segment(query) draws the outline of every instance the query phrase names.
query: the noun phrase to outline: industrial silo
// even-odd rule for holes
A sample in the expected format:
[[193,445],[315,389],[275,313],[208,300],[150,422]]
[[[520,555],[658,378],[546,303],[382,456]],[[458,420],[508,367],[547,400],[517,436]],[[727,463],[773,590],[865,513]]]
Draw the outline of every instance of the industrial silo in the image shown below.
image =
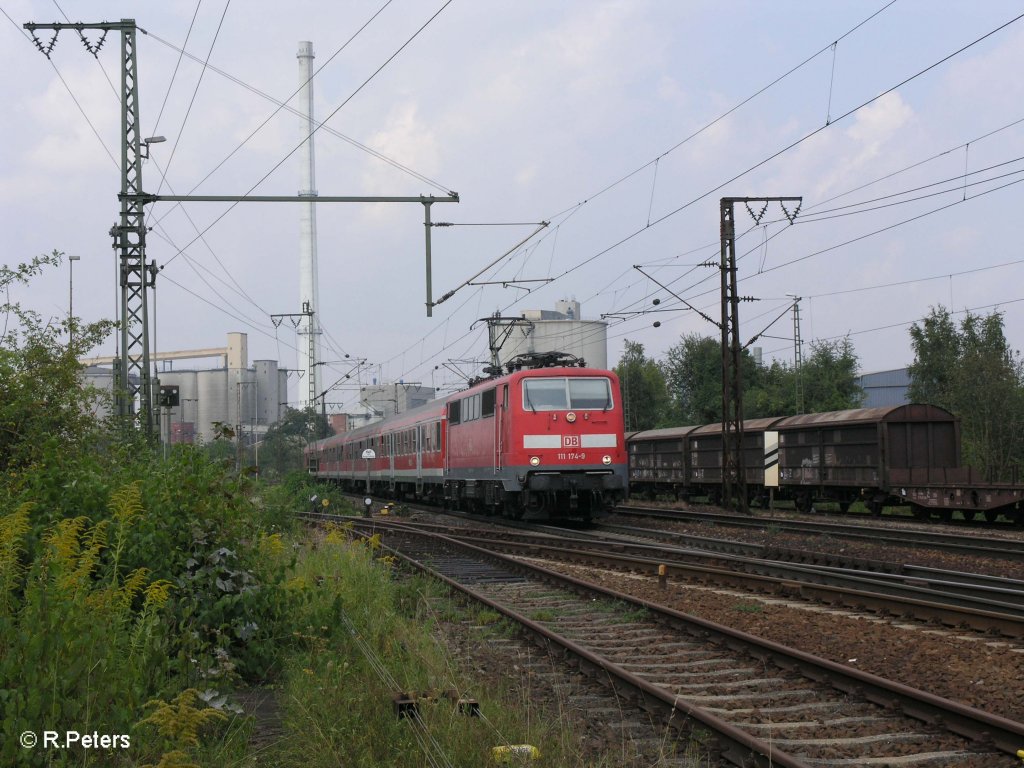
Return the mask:
[[197,414],[196,432],[199,442],[211,442],[216,434],[212,424],[217,421],[234,428],[228,409],[228,378],[226,369],[197,371],[198,416]]
[[112,413],[113,391],[113,369],[94,365],[90,365],[80,375],[84,386],[92,388],[97,392],[91,400],[91,407],[94,414],[101,419],[109,417]]
[[227,399],[229,424],[236,429],[240,428],[243,432],[253,427],[257,406],[258,397],[256,376],[253,369],[229,369],[227,373]]
[[578,301],[558,301],[556,310],[525,310],[506,336],[498,352],[499,363],[504,364],[517,355],[527,353],[560,352],[567,353],[583,359],[589,368],[607,369],[607,323],[603,321],[580,319],[580,306]]
[[278,422],[279,404],[282,399],[279,392],[279,384],[280,378],[276,360],[258,360],[254,362],[257,397],[257,423],[266,427]]

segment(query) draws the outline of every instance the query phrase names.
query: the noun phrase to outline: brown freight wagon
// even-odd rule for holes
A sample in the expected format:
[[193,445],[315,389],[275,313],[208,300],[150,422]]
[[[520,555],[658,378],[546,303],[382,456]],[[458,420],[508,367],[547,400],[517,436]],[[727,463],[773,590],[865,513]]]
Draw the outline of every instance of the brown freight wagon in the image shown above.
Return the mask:
[[629,486],[631,496],[652,499],[658,494],[672,494],[678,499],[688,497],[687,488],[689,481],[687,435],[698,427],[692,426],[646,430],[632,433],[626,436],[629,461]]
[[[722,425],[718,423],[699,427],[690,432],[687,439],[689,447],[688,459],[689,483],[689,495],[707,496],[710,503],[717,504],[722,501],[722,462],[723,454]],[[749,501],[767,502],[765,483],[765,432],[775,429],[775,425],[781,421],[779,417],[744,420],[742,442],[744,477]]]
[[1014,516],[1023,491],[1015,485],[986,483],[971,468],[961,466],[960,422],[949,412],[935,405],[907,404],[898,406],[859,409],[795,416],[779,420],[774,426],[779,438],[779,479],[781,494],[793,498],[801,509],[809,510],[815,501],[836,501],[845,510],[853,500],[862,499],[877,514],[885,504],[909,504],[919,516],[949,517],[953,510],[961,510],[968,516],[976,511],[993,520],[1001,512]]

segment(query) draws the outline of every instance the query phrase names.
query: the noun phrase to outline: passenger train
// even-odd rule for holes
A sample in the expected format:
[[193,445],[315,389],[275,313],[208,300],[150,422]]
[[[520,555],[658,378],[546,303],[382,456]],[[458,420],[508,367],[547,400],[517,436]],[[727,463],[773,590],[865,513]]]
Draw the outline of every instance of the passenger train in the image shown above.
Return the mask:
[[628,494],[628,462],[624,438],[623,410],[618,379],[612,371],[588,368],[571,356],[551,353],[518,357],[492,377],[476,381],[468,389],[358,429],[318,441],[307,449],[307,463],[313,476],[339,485],[348,490],[432,503],[456,509],[526,520],[591,519],[605,513]]

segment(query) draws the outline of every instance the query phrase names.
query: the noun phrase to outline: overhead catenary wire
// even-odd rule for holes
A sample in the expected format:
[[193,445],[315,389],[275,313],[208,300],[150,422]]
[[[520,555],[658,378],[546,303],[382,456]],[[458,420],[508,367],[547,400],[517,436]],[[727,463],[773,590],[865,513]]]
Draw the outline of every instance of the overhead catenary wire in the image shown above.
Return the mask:
[[914,74],[840,115],[829,124],[815,129],[712,188],[663,215],[649,224],[630,233],[558,275],[555,279],[560,279],[627,243],[650,228],[664,222],[725,187],[786,153],[825,130],[831,127],[939,66],[997,33],[1024,18],[1024,14],[1020,14]]
[[[859,330],[849,330],[842,334],[818,338],[810,342],[826,342],[839,340],[845,338],[903,327],[927,321],[929,317],[920,317],[913,320],[901,321]],[[950,316],[964,315],[985,310],[997,310],[1001,307],[1017,304],[1024,302],[1024,298],[1014,298],[1003,301],[956,310],[950,308]],[[782,350],[770,350],[770,354]]]
[[[851,244],[911,222],[916,221],[929,215],[940,212],[953,206],[963,204],[964,200],[958,199],[951,203],[890,225],[858,236],[819,250],[782,264],[767,268],[764,272],[770,272],[814,257]],[[974,196],[967,198],[966,202],[972,201],[990,193],[998,191],[1024,180],[1017,180],[991,190],[987,190]],[[699,295],[706,295],[712,291],[708,290]],[[748,279],[753,276],[741,278],[741,282]],[[615,325],[628,321],[623,320]],[[469,335],[465,334],[460,340]],[[749,255],[750,251],[743,255]]]
[[[373,148],[329,126],[320,124],[323,131],[390,165],[408,175],[442,192],[446,192],[451,188],[411,168]],[[269,101],[284,110],[297,116],[303,116],[302,111],[288,105],[287,101],[282,101],[221,69],[209,64],[209,70],[235,83],[241,87]],[[145,33],[151,38],[197,63],[203,63],[200,59],[158,36],[148,29]],[[325,67],[329,60],[314,73],[314,77]],[[385,8],[394,0],[390,0],[381,8]]]
[[[120,166],[112,151],[107,146],[99,132],[69,85],[57,67],[51,59],[47,57],[48,62],[52,68],[71,98],[79,112],[85,120],[93,134],[115,167],[119,169]],[[24,29],[17,24],[3,8],[0,9],[3,14],[31,45],[33,39]]]
[[[865,185],[862,185],[849,192],[845,193],[841,193],[841,194],[829,199],[830,200],[838,199],[838,197],[844,196],[849,193],[864,188],[865,186],[869,186],[873,183],[878,183],[876,182],[886,178],[890,178],[898,173],[911,169],[931,160],[944,155],[951,151],[955,151],[956,148],[945,151],[925,160],[918,163],[913,164],[890,174],[889,174],[881,179],[876,179],[876,180]],[[981,138],[985,138],[989,137],[1020,123],[1020,122],[1024,121],[1024,118],[1014,121],[994,130],[982,135],[981,136],[971,140],[973,141],[977,141],[981,139]],[[769,240],[775,237],[773,234],[769,239]],[[965,146],[962,143],[959,147]],[[709,249],[711,246],[709,243]],[[1003,26],[1006,27],[1005,23]],[[949,59],[948,55],[946,58]],[[1022,17],[1017,17],[1018,19]],[[1007,23],[1012,23],[1011,21]],[[779,232],[775,234],[780,234]],[[965,48],[960,50],[964,50],[966,47]],[[988,33],[991,34],[993,33]],[[982,39],[984,38],[979,38]]]
[[[202,236],[202,241],[211,255],[221,268],[237,290],[236,292],[247,300],[263,313],[268,314],[251,296],[249,296],[234,277],[230,270],[225,266],[218,255],[210,245],[206,238]],[[98,57],[94,56],[98,66],[106,81],[114,98],[118,103],[120,102],[121,94],[114,84],[102,63]],[[160,224],[159,219],[151,229],[157,230],[158,236],[162,236],[174,248],[173,241]],[[225,302],[236,312],[241,314],[241,310],[234,307],[215,289],[197,272],[197,275],[202,279],[218,298]],[[159,171],[161,178],[161,187],[166,179],[166,169],[160,167],[159,163],[154,158],[150,158]],[[197,233],[199,232],[198,227],[186,209],[183,213]],[[55,0],[54,3],[60,12],[70,24],[70,20],[66,14]],[[222,279],[210,272],[210,276],[224,283]],[[190,262],[194,272],[196,269],[195,262]],[[119,169],[119,166],[112,156],[111,159]],[[174,191],[173,187],[168,183],[169,188]],[[224,16],[222,14],[221,22],[222,24]],[[210,305],[219,308],[218,305]],[[255,328],[255,324],[249,326]],[[227,9],[225,5],[225,14]],[[218,26],[218,35],[220,30]]]
[[[736,180],[796,147],[827,128],[839,122],[956,56],[1023,18],[1024,14],[1021,14],[944,57],[891,87],[885,91],[842,114],[828,125],[819,127],[728,180],[641,228],[636,230],[559,274],[553,280],[557,280],[570,274],[628,242],[652,227],[665,221]],[[582,203],[565,210],[575,215]],[[528,289],[526,296],[533,291]],[[631,176],[643,168],[633,172]],[[625,180],[628,176],[619,181]]]
[[[384,4],[347,39],[313,72],[308,80],[304,82],[283,102],[274,99],[253,88],[249,89],[264,96],[277,105],[276,109],[269,115],[255,128],[225,157],[197,183],[191,189],[189,194],[193,193],[217,172],[222,167],[258,133],[284,108],[299,116],[305,118],[303,113],[296,109],[287,106],[287,102],[299,94],[306,85],[322,71],[341,53],[394,1],[387,0]],[[233,81],[247,86],[236,78],[227,76]],[[314,128],[314,132],[323,127],[324,123],[321,123]],[[172,211],[182,204],[178,201],[170,210]],[[181,51],[182,54],[187,55],[199,62],[199,59]],[[206,62],[202,62],[204,70],[209,67]]]
[[156,193],[158,195],[162,191],[170,166],[173,161],[193,108],[211,56],[218,40],[230,5],[232,0],[226,0],[224,7],[215,32],[191,97],[174,140],[169,158],[166,162],[165,168],[161,175],[161,180]]
[[[896,223],[861,235],[805,255],[768,269],[764,272],[773,271],[820,255],[892,229],[953,207],[979,198],[990,193],[998,191],[1019,183],[1024,180],[1024,178],[978,194],[965,200],[957,199],[950,203]],[[964,273],[980,271],[1013,265],[1014,261],[983,268],[975,268],[971,270],[965,270]],[[740,283],[761,275],[759,274],[740,278]],[[809,299],[832,294],[816,294],[805,297]],[[874,288],[889,287],[888,285],[881,285]],[[707,291],[700,295],[706,295],[712,291]],[[946,274],[939,276],[945,278]]]
[[548,218],[552,221],[596,199],[667,156],[708,130],[759,96],[801,69],[837,43],[849,36],[893,5],[897,0],[891,0],[889,2],[847,31],[833,42],[828,44],[732,107],[682,139],[656,157],[594,193],[575,205],[571,206]]
[[[185,40],[183,44],[183,50],[180,51],[171,76],[152,131],[152,136],[158,133],[161,119],[165,110],[184,56],[184,48],[187,48],[188,42],[191,37],[199,11],[202,5],[202,0],[197,0],[196,7],[185,36]],[[209,55],[204,63],[204,71],[209,65]]]
[[[343,108],[359,93],[390,63],[407,47],[450,5],[453,0],[446,0],[442,6],[432,15],[396,50],[347,97],[333,110],[323,122],[329,120]],[[302,145],[318,132],[320,126],[314,126],[313,130],[278,162],[272,167],[254,184],[244,194],[249,195],[264,182],[294,154],[300,149]],[[234,202],[208,225],[204,229],[202,235],[218,223],[240,203]],[[166,262],[164,268],[182,252],[180,250]],[[198,235],[184,247],[188,248],[198,239]]]
[[[555,276],[555,281],[589,263],[638,236],[641,232],[654,225],[663,221],[713,194],[727,184],[762,166],[815,135],[828,126],[822,126],[787,146],[743,172],[720,184],[706,193],[643,227],[631,233],[626,237],[620,240]],[[933,63],[928,67],[909,77],[880,94],[863,102],[839,117],[829,125],[834,124],[850,116],[889,93],[934,69],[954,56],[967,50],[1001,30],[1018,21],[1024,14],[1021,14],[1002,25]],[[598,195],[602,194],[613,186],[629,178],[650,165],[650,162],[599,191]],[[552,220],[566,213],[571,216],[578,212],[582,204],[577,204],[551,217]],[[686,142],[692,136],[684,139],[676,145],[673,149]],[[830,44],[821,49],[818,54],[829,48]],[[585,203],[593,199],[598,196],[590,196]],[[893,3],[889,3],[882,10],[888,7]],[[527,289],[527,295],[532,292]]]

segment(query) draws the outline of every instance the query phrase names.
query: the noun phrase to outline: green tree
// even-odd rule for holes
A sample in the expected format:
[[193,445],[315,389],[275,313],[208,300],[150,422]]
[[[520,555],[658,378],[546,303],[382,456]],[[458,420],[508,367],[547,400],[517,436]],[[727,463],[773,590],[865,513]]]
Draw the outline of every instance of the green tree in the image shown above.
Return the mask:
[[[721,345],[719,340],[690,333],[668,350],[663,366],[673,404],[674,424],[705,424],[721,421]],[[853,346],[848,337],[837,341],[813,341],[801,372],[804,395],[804,413],[851,409],[859,407],[863,399],[863,390],[855,383],[859,361]],[[744,419],[791,415],[797,412],[795,390],[796,372],[792,366],[776,361],[767,366],[758,364],[745,349],[741,357]]]
[[260,446],[260,467],[262,472],[279,477],[293,471],[305,469],[304,450],[309,443],[329,436],[333,433],[326,417],[313,407],[302,410],[289,408],[281,420],[269,428]]
[[774,359],[770,365],[760,367],[757,380],[751,388],[744,393],[744,406],[745,418],[792,415],[796,413],[795,375],[792,366]]
[[845,337],[837,341],[811,341],[810,352],[801,371],[804,396],[805,412],[812,413],[844,410],[860,407],[864,397],[863,389],[856,383],[859,360],[850,339]]
[[70,450],[96,439],[97,422],[93,415],[103,395],[81,385],[78,358],[83,357],[114,329],[114,324],[108,321],[84,324],[71,317],[59,322],[44,321],[41,316],[9,298],[13,289],[27,285],[47,267],[59,266],[65,255],[55,251],[14,267],[0,266],[0,294],[8,298],[0,306],[0,454],[0,470],[17,468],[38,461],[48,446],[59,444]]
[[957,328],[948,310],[940,306],[933,309],[921,325],[914,324],[910,330],[915,359],[910,367],[911,383],[908,393],[911,401],[931,403],[946,408],[961,418],[964,462],[979,469],[991,480],[1012,480],[1024,459],[1024,366],[1019,352],[1011,349],[1004,335],[1002,314],[996,312],[984,317],[968,313]]
[[691,425],[709,423],[721,420],[721,353],[719,343],[713,338],[692,333],[683,336],[679,342],[668,349],[663,365],[673,407],[673,414],[678,425]]
[[913,324],[910,329],[911,342],[915,357],[914,361],[909,367],[911,383],[907,393],[912,402],[930,403],[953,410],[955,398],[954,384],[961,354],[961,342],[960,333],[948,310],[940,305],[932,309],[921,325]]
[[643,430],[670,425],[670,407],[667,386],[663,372],[655,360],[645,357],[643,344],[626,340],[623,353],[618,365],[614,369],[620,380],[624,409],[626,432]]
[[[673,406],[673,415],[676,424],[686,425],[711,423],[721,421],[722,415],[722,353],[719,339],[692,333],[684,335],[678,343],[669,348],[663,366]],[[741,357],[741,381],[745,392],[749,392],[757,383],[759,374],[758,367],[749,352],[744,350]]]

